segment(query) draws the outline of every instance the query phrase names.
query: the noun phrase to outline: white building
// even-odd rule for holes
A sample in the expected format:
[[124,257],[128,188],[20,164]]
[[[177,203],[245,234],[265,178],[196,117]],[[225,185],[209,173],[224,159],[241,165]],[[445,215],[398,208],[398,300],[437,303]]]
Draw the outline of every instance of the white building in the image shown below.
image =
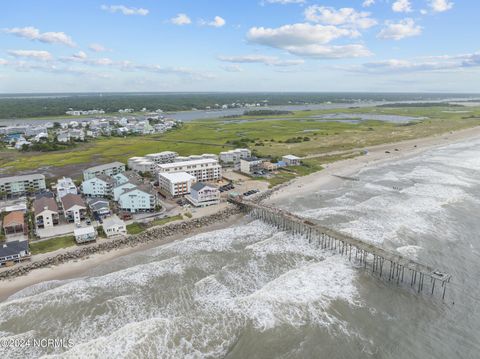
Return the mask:
[[41,174],[31,174],[33,175],[28,175],[8,177],[0,178],[0,192],[6,195],[19,195],[31,192],[35,192],[46,189],[45,176]]
[[147,212],[154,211],[157,201],[156,194],[150,193],[150,189],[145,188],[144,186],[139,186],[125,191],[120,195],[118,200],[118,204],[121,210],[132,213],[143,212]]
[[94,177],[90,179],[84,181],[81,186],[82,192],[85,196],[94,197],[107,197],[112,195],[112,192],[114,183],[113,179],[107,176],[103,175],[99,175],[98,177]]
[[116,175],[114,174],[125,172],[125,164],[124,164],[120,162],[111,162],[113,163],[109,163],[85,169],[83,172],[84,179],[87,180],[102,174],[109,176]]
[[128,160],[128,167],[132,170],[136,172],[149,173],[154,173],[156,168],[156,163],[150,160],[145,157],[133,157]]
[[162,152],[149,154],[145,155],[145,158],[157,164],[169,163],[173,162],[178,155],[178,153],[171,151],[164,151]]
[[77,194],[77,188],[72,179],[70,178],[64,177],[62,178],[57,180],[56,188],[57,194],[58,199],[60,199],[67,194]]
[[186,172],[196,177],[196,181],[209,181],[216,180],[220,179],[222,175],[221,168],[217,160],[211,159],[203,159],[199,160],[195,160],[163,164],[158,165],[158,173],[171,173]]
[[166,193],[172,197],[176,197],[185,195],[190,193],[190,189],[192,185],[196,180],[196,177],[188,173],[184,172],[178,172],[176,173],[159,173],[158,176],[159,187],[161,188],[162,192]]
[[59,223],[59,219],[58,208],[57,204],[53,198],[46,197],[42,197],[35,200],[33,204],[34,209],[35,221],[37,228],[47,228],[55,226]]
[[227,164],[234,164],[240,162],[241,159],[243,159],[251,157],[251,151],[248,149],[236,149],[227,151],[223,152],[220,152],[219,156],[220,162]]
[[196,207],[203,207],[220,203],[220,193],[217,187],[207,184],[200,182],[198,182],[191,186],[191,193],[185,198]]
[[82,197],[77,194],[73,194],[69,193],[61,198],[61,201],[64,212],[65,219],[69,222],[79,223],[86,218],[87,207],[85,202]]
[[120,219],[117,215],[114,215],[103,220],[103,229],[107,237],[109,237],[117,235],[125,235],[127,234],[126,225],[124,221]]
[[214,154],[202,154],[200,155],[181,156],[177,156],[174,161],[175,162],[195,161],[197,160],[208,159],[218,160],[218,156]]
[[74,234],[76,242],[80,244],[80,243],[84,243],[92,241],[95,241],[97,236],[97,232],[93,226],[87,226],[85,227],[75,228],[74,230]]
[[138,186],[134,184],[129,182],[125,182],[113,188],[113,197],[115,201],[118,201],[121,194],[123,194],[125,191],[130,190],[137,187]]
[[248,157],[250,158],[241,159],[240,162],[240,171],[247,174],[252,174],[257,171],[262,169],[261,167],[263,160],[255,157]]
[[282,156],[282,161],[286,163],[287,166],[297,166],[301,164],[301,158],[293,155],[284,155],[286,156]]

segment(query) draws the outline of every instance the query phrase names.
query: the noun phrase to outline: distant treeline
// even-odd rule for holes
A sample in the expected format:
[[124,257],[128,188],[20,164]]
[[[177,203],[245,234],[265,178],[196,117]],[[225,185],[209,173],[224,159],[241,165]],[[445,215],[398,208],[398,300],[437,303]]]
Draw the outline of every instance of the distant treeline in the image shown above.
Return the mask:
[[275,110],[263,109],[259,109],[257,110],[252,110],[244,111],[244,116],[263,116],[288,115],[293,113],[290,111]]
[[212,108],[218,105],[237,103],[265,103],[269,105],[281,105],[310,104],[330,102],[341,103],[349,103],[355,101],[389,101],[436,100],[444,98],[466,97],[466,95],[426,94],[338,93],[109,93],[103,94],[91,93],[89,94],[62,94],[0,95],[0,119],[6,119],[64,115],[69,109],[80,110],[102,109],[108,113],[116,112],[120,109],[131,108],[137,111],[144,108],[150,111],[160,109],[167,112],[189,110],[193,108],[201,109]]
[[424,102],[422,103],[396,103],[377,105],[377,107],[389,108],[398,107],[465,107],[462,105],[458,104],[454,104],[443,102],[445,103],[431,102]]

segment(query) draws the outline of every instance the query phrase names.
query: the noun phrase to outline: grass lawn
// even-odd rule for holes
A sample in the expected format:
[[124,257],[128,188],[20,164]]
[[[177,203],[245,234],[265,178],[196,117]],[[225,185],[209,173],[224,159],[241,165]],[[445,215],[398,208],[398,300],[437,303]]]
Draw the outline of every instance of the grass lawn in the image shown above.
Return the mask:
[[143,224],[137,223],[133,223],[126,226],[127,232],[127,233],[132,235],[141,233],[142,232],[147,228],[142,225]]
[[168,223],[174,221],[178,220],[182,220],[183,218],[181,214],[178,215],[169,217],[155,220],[151,222],[148,223],[149,227],[158,226],[160,226]]
[[66,236],[62,237],[59,237],[46,240],[37,242],[30,242],[30,250],[32,254],[45,253],[68,247],[75,246],[76,244],[74,236]]
[[142,223],[133,223],[126,226],[128,234],[134,235],[137,234],[141,233],[147,229],[151,227],[164,225],[170,222],[178,220],[182,220],[183,218],[181,214],[178,215],[160,219],[157,219],[150,222],[144,224]]

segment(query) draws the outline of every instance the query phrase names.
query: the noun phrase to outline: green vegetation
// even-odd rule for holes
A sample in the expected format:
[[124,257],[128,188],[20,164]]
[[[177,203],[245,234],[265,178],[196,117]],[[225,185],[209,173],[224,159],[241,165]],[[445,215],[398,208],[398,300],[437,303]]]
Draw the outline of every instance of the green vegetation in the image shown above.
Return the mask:
[[376,121],[363,121],[359,123],[352,123],[348,121],[334,121],[326,122],[318,117],[325,114],[338,113],[339,110],[300,111],[273,119],[259,119],[255,117],[242,117],[242,121],[225,119],[202,120],[185,123],[181,128],[166,133],[140,137],[112,138],[103,138],[87,143],[79,143],[73,148],[53,153],[20,153],[16,151],[4,151],[0,157],[0,165],[6,174],[43,167],[50,167],[53,172],[55,167],[72,166],[88,166],[115,160],[126,162],[129,157],[167,150],[175,151],[182,155],[206,153],[218,153],[236,147],[250,147],[256,155],[273,158],[289,153],[301,156],[342,153],[383,143],[419,138],[480,125],[480,107],[462,107],[460,111],[455,107],[435,107],[369,108],[356,108],[342,109],[341,113],[355,117],[355,114],[400,115],[424,119],[402,123]]
[[158,219],[152,221],[147,223],[133,223],[126,226],[128,234],[134,235],[142,232],[151,227],[164,225],[170,222],[183,219],[182,215],[179,214],[174,216]]
[[147,228],[140,223],[133,223],[126,226],[127,232],[129,234],[133,235],[138,234],[142,232]]
[[160,226],[168,223],[174,221],[183,219],[181,214],[178,215],[169,217],[155,220],[151,222],[148,223],[149,227]]
[[63,237],[59,237],[37,242],[30,242],[30,250],[32,254],[46,253],[60,249],[70,247],[76,245],[74,236],[65,236]]

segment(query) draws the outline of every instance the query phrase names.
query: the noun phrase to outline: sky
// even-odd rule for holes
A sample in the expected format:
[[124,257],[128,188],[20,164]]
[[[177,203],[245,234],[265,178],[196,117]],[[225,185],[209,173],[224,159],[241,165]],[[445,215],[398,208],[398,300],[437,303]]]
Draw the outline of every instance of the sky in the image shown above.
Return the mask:
[[480,93],[480,28],[476,25],[480,8],[479,0],[178,0],[173,1],[161,0],[76,0],[0,0],[0,93],[59,92],[229,91],[309,91],[412,92],[453,92]]

